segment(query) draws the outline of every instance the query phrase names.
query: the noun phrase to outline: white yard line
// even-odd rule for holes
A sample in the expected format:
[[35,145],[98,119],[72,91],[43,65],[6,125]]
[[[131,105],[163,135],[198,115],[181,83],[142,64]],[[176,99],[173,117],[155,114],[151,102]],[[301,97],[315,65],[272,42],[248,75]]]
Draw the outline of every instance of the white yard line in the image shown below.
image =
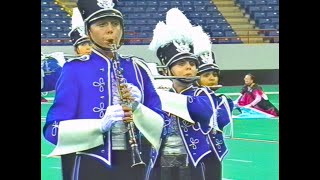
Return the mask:
[[279,142],[278,141],[266,140],[253,139],[243,138],[231,138],[231,140],[242,140],[246,141],[259,142],[270,143],[279,144]]
[[239,159],[226,159],[224,160],[234,161],[247,163],[251,163],[252,161],[245,160]]

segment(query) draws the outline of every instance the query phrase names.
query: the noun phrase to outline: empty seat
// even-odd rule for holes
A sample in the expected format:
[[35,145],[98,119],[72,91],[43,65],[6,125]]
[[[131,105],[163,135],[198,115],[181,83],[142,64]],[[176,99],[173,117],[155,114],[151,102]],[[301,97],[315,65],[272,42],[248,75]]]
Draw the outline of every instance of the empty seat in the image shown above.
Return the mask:
[[170,8],[165,6],[161,6],[158,8],[158,12],[167,12]]
[[147,2],[143,1],[137,1],[136,4],[137,2],[137,6],[147,6],[148,5]]
[[41,32],[50,32],[51,30],[51,28],[47,26],[41,26]]
[[264,0],[255,0],[255,4],[258,5],[266,5],[268,3]]
[[223,31],[230,30],[232,30],[232,27],[230,25],[226,24],[220,24],[220,28],[221,27]]
[[274,23],[279,23],[279,18],[271,18],[271,22]]
[[127,13],[127,19],[132,19],[141,18],[140,15],[141,14],[135,13]]
[[226,37],[233,37],[237,36],[235,32],[233,31],[226,31],[224,32]]
[[157,14],[153,14],[154,18],[158,19],[162,19],[160,20],[164,19],[165,15],[165,13],[155,13]]
[[263,18],[267,17],[266,16],[266,13],[262,12],[254,12],[252,16],[254,19]]
[[216,24],[217,22],[218,21],[214,18],[210,19],[208,19],[206,20],[206,24],[209,24],[207,25],[212,24]]
[[67,33],[63,32],[62,33],[58,33],[58,38],[70,38]]
[[147,19],[147,24],[152,25],[156,25],[158,22],[158,20],[152,19]]
[[147,7],[146,10],[146,12],[157,12],[157,9],[154,7]]
[[207,17],[211,17],[213,16],[209,13],[201,13],[201,17],[205,18]]
[[191,12],[190,14],[189,12],[189,17],[192,18],[200,18],[201,16],[201,14],[197,12]]
[[223,15],[219,12],[212,12],[211,15],[211,17],[217,18],[222,16]]
[[216,24],[214,25],[212,25],[210,29],[212,31],[223,31],[222,27],[220,25]]
[[134,10],[135,14],[137,12],[141,12],[141,13],[145,12],[145,8],[143,7],[135,7]]
[[227,22],[224,18],[217,18],[217,23],[224,24],[228,23]]
[[152,32],[154,28],[155,27],[149,26],[141,26],[140,31],[147,31]]
[[261,11],[261,8],[258,6],[249,6],[247,9],[248,14],[250,14],[256,12]]
[[163,6],[167,7],[171,5],[170,4],[168,1],[159,1],[159,6]]
[[272,21],[268,18],[259,18],[261,19],[257,19],[258,24],[270,24],[271,22]]
[[57,34],[55,33],[47,33],[47,38],[57,38]]
[[205,5],[212,5],[212,4],[211,0],[204,0],[203,3]]
[[259,27],[262,29],[276,29],[276,25],[272,24],[261,24]]
[[141,19],[138,19],[134,20],[135,25],[136,24],[138,24],[142,25],[147,24],[147,20]]
[[207,6],[207,11],[213,11],[211,12],[216,11],[217,11],[217,7],[213,6],[209,6],[208,8]]
[[171,1],[170,4],[172,7],[176,7],[181,6],[181,3],[178,1]]
[[157,6],[157,4],[158,6],[157,1],[149,1],[145,3],[149,6]]
[[261,6],[261,11],[268,11],[266,12],[270,11],[274,11],[273,7],[271,6]]
[[185,6],[181,9],[185,12],[190,12],[194,11],[194,10],[193,6]]
[[182,5],[186,5],[193,6],[193,3],[190,1],[182,1]]
[[194,10],[197,12],[202,12],[200,11],[206,12],[206,7],[204,6],[194,6]]
[[204,20],[202,19],[198,19],[196,18],[191,20],[196,24],[203,25],[204,24]]
[[59,32],[63,31],[63,28],[59,26],[53,26],[52,28],[52,32]]
[[136,2],[134,1],[124,1],[126,6],[135,6],[136,4]]
[[267,12],[266,17],[271,18],[278,18],[279,16],[278,12]]
[[223,37],[224,35],[225,34],[221,31],[213,31],[209,34],[211,34],[211,37]]
[[268,5],[278,5],[279,4],[278,0],[266,0]]
[[49,19],[49,15],[45,13],[41,13],[41,19]]
[[204,2],[201,0],[197,1],[193,1],[193,4],[196,5],[204,5]]
[[127,25],[134,24],[134,20],[128,19],[123,22]]

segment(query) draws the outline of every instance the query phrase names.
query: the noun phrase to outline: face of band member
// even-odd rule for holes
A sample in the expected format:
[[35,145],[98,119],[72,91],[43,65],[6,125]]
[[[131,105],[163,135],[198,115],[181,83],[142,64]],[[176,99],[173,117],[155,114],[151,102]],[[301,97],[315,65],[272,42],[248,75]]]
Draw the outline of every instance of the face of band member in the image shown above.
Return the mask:
[[194,60],[185,59],[175,62],[172,66],[171,64],[171,69],[170,69],[173,76],[179,76],[192,77],[196,76],[198,70],[197,69],[196,64]]
[[200,85],[203,86],[213,86],[218,85],[219,78],[217,73],[212,71],[207,71],[209,72],[204,72],[204,73],[200,75]]
[[81,43],[77,45],[76,50],[77,54],[80,55],[87,55],[91,54],[91,43],[90,41],[86,41],[86,42]]
[[91,36],[92,40],[96,43],[102,47],[107,48],[111,48],[110,44],[112,43],[115,44],[119,45],[123,33],[122,29],[121,24],[118,18],[112,17],[106,17],[97,20],[91,23],[89,31],[89,36]]
[[246,75],[244,79],[245,85],[250,86],[253,82],[253,80],[250,75]]

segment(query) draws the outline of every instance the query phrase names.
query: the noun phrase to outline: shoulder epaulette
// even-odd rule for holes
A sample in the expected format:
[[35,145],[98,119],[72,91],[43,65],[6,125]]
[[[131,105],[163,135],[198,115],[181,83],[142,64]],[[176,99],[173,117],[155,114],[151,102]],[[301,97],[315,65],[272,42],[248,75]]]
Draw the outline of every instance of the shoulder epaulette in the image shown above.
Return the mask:
[[148,66],[146,61],[143,59],[139,57],[132,55],[123,55],[119,54],[120,57],[124,59],[131,60],[135,62],[141,66],[141,63],[143,63],[144,67],[145,65],[147,69],[150,70]]
[[75,58],[72,58],[65,61],[70,62],[75,60],[84,61],[88,61],[90,59],[90,55],[83,55]]

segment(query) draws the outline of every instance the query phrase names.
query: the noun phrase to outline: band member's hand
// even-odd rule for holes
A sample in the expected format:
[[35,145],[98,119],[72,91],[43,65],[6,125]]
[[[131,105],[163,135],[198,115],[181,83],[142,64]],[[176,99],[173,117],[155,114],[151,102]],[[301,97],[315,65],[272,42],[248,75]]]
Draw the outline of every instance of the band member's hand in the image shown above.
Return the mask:
[[102,133],[109,131],[113,123],[117,121],[123,120],[125,116],[125,113],[122,106],[118,105],[112,105],[107,107],[106,112],[103,118],[102,119],[101,128],[100,128]]
[[137,87],[134,85],[130,83],[127,83],[127,86],[130,91],[131,95],[132,98],[133,96],[133,100],[139,102],[141,102],[142,96],[142,94],[138,87]]
[[124,110],[124,114],[123,121],[126,123],[128,123],[133,121],[133,117],[132,108],[129,107],[124,105],[123,107],[122,105],[123,112]]

